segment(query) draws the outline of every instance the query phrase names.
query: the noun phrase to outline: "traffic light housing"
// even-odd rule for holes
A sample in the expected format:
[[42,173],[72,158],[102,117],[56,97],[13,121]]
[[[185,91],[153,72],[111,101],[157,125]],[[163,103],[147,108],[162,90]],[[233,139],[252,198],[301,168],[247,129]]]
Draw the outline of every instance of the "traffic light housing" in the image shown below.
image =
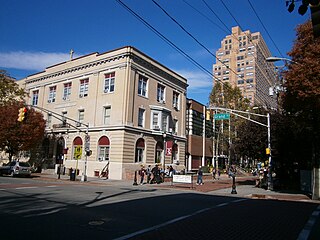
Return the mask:
[[18,117],[17,121],[22,122],[25,120],[27,112],[28,111],[26,107],[23,107],[19,109]]

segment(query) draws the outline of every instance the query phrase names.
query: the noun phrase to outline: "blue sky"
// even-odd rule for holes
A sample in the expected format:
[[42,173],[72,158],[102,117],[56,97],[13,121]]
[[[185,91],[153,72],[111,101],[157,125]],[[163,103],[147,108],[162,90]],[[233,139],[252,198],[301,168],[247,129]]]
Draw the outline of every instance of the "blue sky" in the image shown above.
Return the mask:
[[[204,104],[208,104],[208,97],[212,87],[212,78],[189,61],[138,20],[115,0],[44,0],[0,0],[2,10],[0,16],[0,69],[5,69],[13,77],[20,79],[29,75],[43,70],[49,66],[69,59],[69,53],[72,48],[75,52],[75,56],[83,55],[94,52],[104,52],[124,46],[131,45],[188,79],[188,96]],[[300,16],[297,12],[297,5],[294,12],[288,13],[284,0],[154,0],[202,44],[214,54],[219,47],[221,40],[231,32],[231,28],[240,24],[241,29],[253,32],[261,32],[273,56],[280,56],[287,57],[286,53],[291,50],[296,33],[295,29],[297,25],[305,22],[310,16],[309,12],[304,16]],[[212,73],[212,66],[215,62],[214,57],[188,35],[166,15],[156,5],[152,0],[120,0],[125,4],[208,71]]]

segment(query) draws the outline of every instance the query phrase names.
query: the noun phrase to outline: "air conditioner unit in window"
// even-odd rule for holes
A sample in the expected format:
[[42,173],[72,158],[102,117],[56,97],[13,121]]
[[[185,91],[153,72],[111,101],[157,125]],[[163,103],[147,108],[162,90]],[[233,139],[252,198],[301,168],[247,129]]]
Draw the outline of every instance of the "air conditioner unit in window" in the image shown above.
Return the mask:
[[67,100],[67,97],[64,97],[61,99],[66,100]]
[[109,91],[109,89],[105,89],[104,92],[104,93],[108,93]]
[[82,98],[83,96],[83,94],[79,94],[79,97]]
[[50,103],[51,103],[51,102],[50,98],[47,102]]

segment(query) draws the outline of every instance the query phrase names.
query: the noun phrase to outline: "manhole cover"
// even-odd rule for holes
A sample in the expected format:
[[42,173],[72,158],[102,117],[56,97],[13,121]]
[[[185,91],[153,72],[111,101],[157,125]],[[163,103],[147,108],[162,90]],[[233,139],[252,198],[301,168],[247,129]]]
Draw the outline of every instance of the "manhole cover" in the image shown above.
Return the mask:
[[90,220],[89,225],[95,226],[104,224],[104,221],[100,220],[96,220],[98,221],[91,221]]

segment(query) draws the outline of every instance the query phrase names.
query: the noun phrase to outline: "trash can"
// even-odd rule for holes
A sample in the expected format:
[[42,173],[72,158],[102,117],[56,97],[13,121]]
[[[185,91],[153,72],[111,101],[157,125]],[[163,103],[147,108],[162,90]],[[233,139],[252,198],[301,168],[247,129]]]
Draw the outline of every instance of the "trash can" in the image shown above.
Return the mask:
[[70,181],[75,181],[76,177],[76,173],[75,170],[71,170],[73,171],[70,171]]

